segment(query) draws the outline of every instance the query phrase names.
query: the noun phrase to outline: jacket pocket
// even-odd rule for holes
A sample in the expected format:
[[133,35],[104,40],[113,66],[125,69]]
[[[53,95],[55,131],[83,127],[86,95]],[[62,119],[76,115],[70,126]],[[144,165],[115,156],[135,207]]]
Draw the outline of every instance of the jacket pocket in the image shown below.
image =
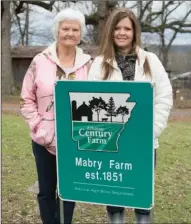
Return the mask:
[[45,113],[45,114],[42,119],[42,120],[36,128],[34,135],[33,135],[35,139],[34,140],[39,144],[43,146],[47,147],[53,142],[55,135],[55,125],[54,120],[55,120],[53,115],[51,114]]

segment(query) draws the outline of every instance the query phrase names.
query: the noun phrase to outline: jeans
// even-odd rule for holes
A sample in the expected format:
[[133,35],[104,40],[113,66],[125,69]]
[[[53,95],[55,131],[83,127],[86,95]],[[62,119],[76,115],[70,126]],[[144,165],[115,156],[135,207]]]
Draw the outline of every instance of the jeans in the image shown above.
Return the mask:
[[[112,214],[119,212],[121,213],[123,212],[125,208],[123,207],[108,206],[107,207],[107,211]],[[141,214],[145,215],[143,214],[149,215],[151,211],[152,210],[140,209],[135,209],[135,213]],[[154,165],[156,168],[156,150],[155,148],[154,161]]]
[[[60,223],[60,201],[57,194],[57,184],[56,161],[56,156],[53,155],[46,150],[46,148],[36,143],[36,142],[32,141],[32,145],[33,153],[35,157],[36,166],[37,170],[39,186],[39,192],[37,196],[39,206],[40,214],[42,221],[45,224],[56,224]],[[64,223],[67,224],[71,224],[72,222],[73,213],[75,205],[75,202],[63,201],[65,202],[62,202],[64,206]]]

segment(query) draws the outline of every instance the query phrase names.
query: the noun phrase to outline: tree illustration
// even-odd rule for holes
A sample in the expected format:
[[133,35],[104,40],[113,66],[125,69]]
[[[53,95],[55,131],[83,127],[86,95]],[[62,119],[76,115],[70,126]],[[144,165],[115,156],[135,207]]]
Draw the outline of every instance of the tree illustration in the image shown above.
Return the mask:
[[101,110],[106,110],[106,106],[107,106],[106,102],[100,97],[99,98],[93,97],[92,100],[89,101],[89,107],[97,113],[97,121],[99,121],[99,115]]
[[117,110],[117,114],[120,114],[122,117],[122,121],[124,124],[124,116],[129,114],[129,109],[125,106],[120,106]]
[[116,110],[115,103],[113,97],[111,97],[110,96],[109,101],[107,105],[107,111],[106,109],[107,113],[106,116],[110,117],[110,122],[112,122],[112,117],[117,115]]

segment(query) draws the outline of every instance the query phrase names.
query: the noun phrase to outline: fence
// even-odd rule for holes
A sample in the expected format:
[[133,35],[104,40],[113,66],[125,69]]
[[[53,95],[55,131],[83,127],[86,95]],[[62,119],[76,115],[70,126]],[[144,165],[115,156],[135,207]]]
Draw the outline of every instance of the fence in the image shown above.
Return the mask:
[[191,108],[191,70],[190,72],[184,73],[176,76],[172,78],[171,77],[171,81],[173,89],[173,95],[174,107],[177,108]]

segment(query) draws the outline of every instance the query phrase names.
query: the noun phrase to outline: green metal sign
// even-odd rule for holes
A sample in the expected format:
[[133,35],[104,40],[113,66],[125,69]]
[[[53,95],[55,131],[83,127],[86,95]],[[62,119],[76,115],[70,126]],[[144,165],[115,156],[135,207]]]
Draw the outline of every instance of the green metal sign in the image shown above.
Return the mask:
[[63,200],[75,201],[136,208],[151,209],[154,204],[154,168],[153,135],[153,87],[151,83],[143,82],[105,82],[73,81],[57,81],[55,88],[55,108],[56,120],[57,154],[58,191],[60,198]]

